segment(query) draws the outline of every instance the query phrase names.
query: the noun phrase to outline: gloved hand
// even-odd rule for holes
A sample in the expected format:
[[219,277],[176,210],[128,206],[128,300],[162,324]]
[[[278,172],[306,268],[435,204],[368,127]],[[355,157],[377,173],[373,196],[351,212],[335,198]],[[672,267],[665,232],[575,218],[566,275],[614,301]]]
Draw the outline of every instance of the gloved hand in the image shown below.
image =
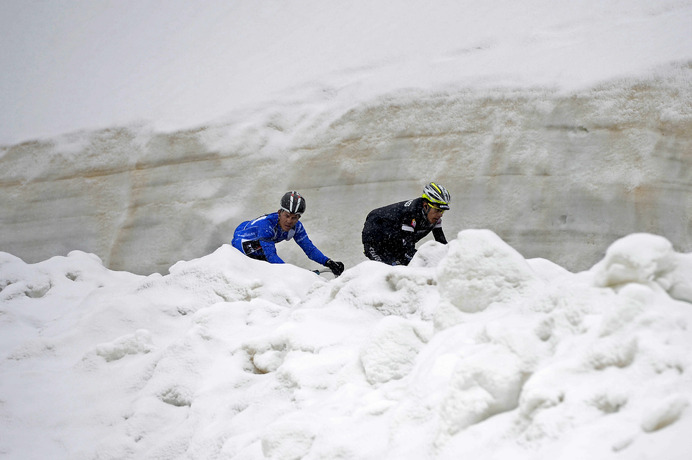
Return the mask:
[[330,259],[325,263],[325,267],[329,268],[336,277],[340,276],[343,273],[344,269],[344,264],[341,262],[336,262]]

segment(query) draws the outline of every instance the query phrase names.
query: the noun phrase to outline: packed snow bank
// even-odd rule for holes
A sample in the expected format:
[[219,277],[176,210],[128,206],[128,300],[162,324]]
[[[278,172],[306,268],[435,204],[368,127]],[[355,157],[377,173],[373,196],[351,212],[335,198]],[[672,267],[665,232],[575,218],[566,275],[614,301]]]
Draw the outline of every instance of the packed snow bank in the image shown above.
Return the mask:
[[106,270],[97,257],[79,251],[31,265],[7,253],[0,253],[0,396],[0,452],[11,458],[318,458],[399,459],[479,457],[528,459],[653,458],[666,451],[666,458],[682,459],[690,455],[686,435],[692,428],[690,371],[692,266],[688,254],[675,253],[664,238],[645,234],[631,235],[612,244],[605,258],[590,271],[573,274],[546,260],[526,259],[489,230],[464,230],[447,245],[425,243],[409,267],[392,267],[369,261],[349,269],[339,278],[320,276],[291,265],[271,265],[249,259],[227,245],[203,258],[175,264],[168,275],[143,276]]
[[[288,190],[299,190],[309,204],[303,220],[314,243],[328,256],[351,267],[364,260],[360,235],[367,212],[377,207],[418,196],[431,179],[446,186],[452,195],[452,209],[444,217],[444,230],[452,235],[465,228],[489,228],[526,256],[547,258],[575,272],[591,267],[615,238],[641,231],[665,236],[679,252],[692,250],[688,216],[692,213],[692,112],[692,65],[680,63],[659,69],[656,77],[623,79],[568,94],[545,88],[408,90],[388,93],[356,104],[339,98],[316,102],[308,98],[238,112],[221,124],[163,134],[141,126],[117,127],[0,148],[0,192],[9,198],[0,202],[0,248],[32,263],[77,249],[97,254],[108,268],[143,274],[166,271],[176,261],[200,257],[229,242],[238,223],[278,209],[278,199]],[[278,247],[283,259],[303,267],[308,261],[292,243]]]
[[692,237],[687,216],[692,215],[692,65],[692,0],[568,1],[541,0],[445,1],[294,0],[289,2],[153,0],[50,1],[6,0],[0,2],[0,41],[6,45],[0,61],[0,181],[0,248],[33,263],[77,249],[97,254],[108,268],[146,274],[165,271],[176,261],[201,257],[228,242],[237,223],[276,209],[277,196],[296,188],[308,198],[307,222],[318,246],[352,267],[363,260],[359,237],[365,215],[373,208],[417,196],[424,184],[434,179],[449,188],[455,201],[445,220],[450,234],[466,228],[489,228],[528,257],[545,257],[575,271],[590,268],[614,239],[637,231],[664,235],[680,251],[692,251]]

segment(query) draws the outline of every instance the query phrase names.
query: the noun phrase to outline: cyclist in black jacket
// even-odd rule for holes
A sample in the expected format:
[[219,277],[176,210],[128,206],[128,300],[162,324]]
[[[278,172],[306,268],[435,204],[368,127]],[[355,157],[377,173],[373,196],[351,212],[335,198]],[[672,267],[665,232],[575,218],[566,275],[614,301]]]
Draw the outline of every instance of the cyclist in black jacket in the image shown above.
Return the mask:
[[415,247],[416,243],[432,231],[436,241],[446,244],[447,240],[442,229],[442,216],[445,211],[450,209],[449,204],[451,200],[449,192],[441,185],[431,182],[424,188],[422,197],[393,204],[373,210],[368,214],[362,233],[362,240],[364,247],[364,253],[369,259],[379,261],[391,265],[408,265],[416,251]]

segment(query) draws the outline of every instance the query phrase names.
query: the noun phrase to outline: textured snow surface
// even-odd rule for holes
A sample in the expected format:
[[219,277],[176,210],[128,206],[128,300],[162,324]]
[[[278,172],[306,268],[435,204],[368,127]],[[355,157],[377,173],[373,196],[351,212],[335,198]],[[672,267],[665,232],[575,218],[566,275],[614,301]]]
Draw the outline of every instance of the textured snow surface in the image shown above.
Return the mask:
[[248,259],[227,244],[208,256],[174,265],[168,275],[143,276],[107,270],[96,256],[77,251],[32,265],[0,252],[0,350],[0,430],[0,453],[7,458],[268,458],[449,459],[463,457],[538,459],[627,458],[689,458],[690,446],[687,434],[692,427],[690,361],[692,309],[691,255],[672,252],[670,243],[656,235],[634,234],[613,243],[603,260],[587,271],[574,274],[544,259],[526,259],[489,230],[464,230],[446,246],[431,241],[423,246],[409,267],[391,267],[368,260],[347,270],[341,277],[320,276],[291,265],[272,265]]

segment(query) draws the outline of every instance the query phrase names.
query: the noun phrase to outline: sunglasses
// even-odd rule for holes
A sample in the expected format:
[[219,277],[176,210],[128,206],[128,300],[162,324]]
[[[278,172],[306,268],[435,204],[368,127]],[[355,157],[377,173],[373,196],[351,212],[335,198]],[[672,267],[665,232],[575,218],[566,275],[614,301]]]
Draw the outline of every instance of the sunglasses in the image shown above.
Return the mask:
[[441,214],[445,212],[447,210],[444,210],[436,206],[431,203],[428,203],[428,207],[429,206],[434,209]]

